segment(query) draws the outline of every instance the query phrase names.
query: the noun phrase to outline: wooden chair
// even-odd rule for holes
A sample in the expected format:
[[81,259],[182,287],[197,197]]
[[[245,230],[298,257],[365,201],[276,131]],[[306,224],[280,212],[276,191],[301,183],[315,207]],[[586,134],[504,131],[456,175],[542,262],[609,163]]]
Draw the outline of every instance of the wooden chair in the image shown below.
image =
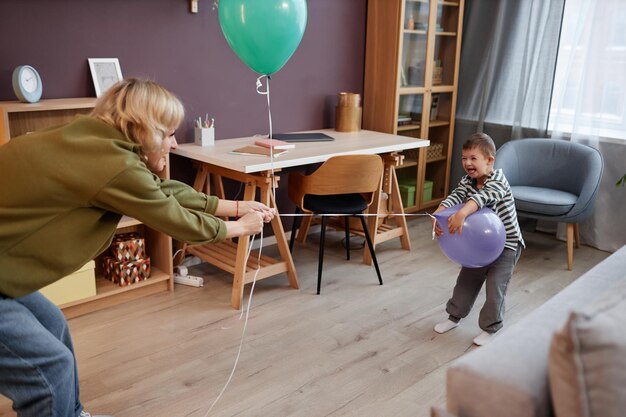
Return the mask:
[[[320,294],[324,250],[325,232],[328,218],[328,214],[344,215],[347,260],[350,260],[349,229],[349,216],[360,218],[365,237],[376,271],[380,285],[383,284],[373,245],[363,213],[367,209],[374,199],[374,194],[380,190],[383,171],[383,161],[379,155],[344,155],[330,158],[311,175],[303,175],[299,173],[290,173],[288,192],[289,197],[296,205],[296,214],[307,213],[321,216],[321,227],[318,269],[317,294]],[[292,229],[290,243],[290,250],[292,251],[296,233],[302,217],[295,217]]]

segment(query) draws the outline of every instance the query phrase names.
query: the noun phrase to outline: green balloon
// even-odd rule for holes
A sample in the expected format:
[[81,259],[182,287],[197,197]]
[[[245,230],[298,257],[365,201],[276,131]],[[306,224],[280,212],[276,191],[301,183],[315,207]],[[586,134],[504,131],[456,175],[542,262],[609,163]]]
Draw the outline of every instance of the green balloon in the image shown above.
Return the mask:
[[229,45],[241,60],[254,71],[261,74],[269,75],[281,69],[296,50],[302,38],[307,23],[307,7],[306,0],[219,0],[219,20],[221,28]]

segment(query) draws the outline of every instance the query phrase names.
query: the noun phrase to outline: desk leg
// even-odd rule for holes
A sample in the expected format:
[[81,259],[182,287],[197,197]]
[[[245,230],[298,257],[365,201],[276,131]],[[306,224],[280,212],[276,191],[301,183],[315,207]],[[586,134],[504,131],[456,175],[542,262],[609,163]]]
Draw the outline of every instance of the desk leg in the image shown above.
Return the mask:
[[408,228],[404,211],[397,178],[395,168],[393,165],[390,169],[390,178],[392,190],[391,194],[392,212],[397,213],[402,215],[392,217],[396,224],[403,232],[400,237],[401,239],[401,247],[406,250],[411,250],[411,246]]
[[[231,304],[233,308],[240,309],[242,304],[247,266],[246,259],[250,243],[250,236],[240,236],[238,239],[235,266],[234,278],[231,297]],[[252,182],[245,182],[244,200],[254,200],[256,191],[256,185]]]
[[[299,289],[299,285],[296,271],[282,223],[279,214],[271,222],[272,228],[274,233],[281,258],[286,263],[288,279],[291,287],[295,289]],[[274,208],[278,211],[277,205],[271,190],[272,185],[270,183],[269,187],[263,187],[261,191],[261,202],[268,206]]]

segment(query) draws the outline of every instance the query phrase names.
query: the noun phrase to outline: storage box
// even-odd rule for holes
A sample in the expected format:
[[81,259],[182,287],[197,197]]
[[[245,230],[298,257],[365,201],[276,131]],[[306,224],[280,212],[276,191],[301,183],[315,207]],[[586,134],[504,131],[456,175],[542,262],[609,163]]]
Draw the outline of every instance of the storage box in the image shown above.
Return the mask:
[[405,207],[414,206],[415,204],[415,193],[416,187],[414,186],[408,185],[404,185],[400,184],[399,187],[402,200],[404,208]]
[[112,255],[118,262],[129,262],[145,258],[146,255],[145,250],[145,243],[144,239],[140,237],[138,233],[134,232],[129,233],[119,234],[114,237],[110,250]]
[[423,196],[422,201],[425,202],[432,200],[433,181],[425,180],[424,183],[423,192]]
[[140,259],[129,262],[120,262],[111,257],[103,257],[103,263],[104,277],[109,280],[121,286],[126,286],[135,283],[143,281],[149,278],[150,274],[150,258]]
[[399,188],[403,205],[405,207],[414,206],[416,202],[415,196],[416,188],[416,179],[411,179],[403,178],[399,180]]
[[95,261],[90,261],[77,271],[41,289],[40,292],[56,305],[60,305],[64,304],[96,295],[95,266]]
[[443,144],[435,143],[427,147],[426,155],[426,159],[429,160],[439,158],[443,156]]

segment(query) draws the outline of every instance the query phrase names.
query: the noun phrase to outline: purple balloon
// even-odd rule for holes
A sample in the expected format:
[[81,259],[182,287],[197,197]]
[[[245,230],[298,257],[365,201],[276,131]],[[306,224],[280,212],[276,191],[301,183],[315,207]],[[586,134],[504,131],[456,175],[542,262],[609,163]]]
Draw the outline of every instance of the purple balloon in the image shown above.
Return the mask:
[[499,257],[503,250],[506,239],[506,231],[502,221],[493,210],[485,207],[466,217],[462,230],[462,234],[456,233],[450,234],[447,227],[448,218],[460,209],[463,205],[456,205],[434,214],[444,234],[438,238],[441,250],[452,261],[468,268],[479,268],[489,265]]

